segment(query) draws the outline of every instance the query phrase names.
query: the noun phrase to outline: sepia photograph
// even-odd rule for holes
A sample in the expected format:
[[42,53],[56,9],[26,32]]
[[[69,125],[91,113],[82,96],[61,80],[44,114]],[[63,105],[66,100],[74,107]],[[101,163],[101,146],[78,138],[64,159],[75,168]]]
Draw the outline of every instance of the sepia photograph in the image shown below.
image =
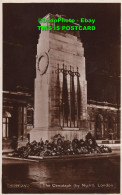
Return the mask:
[[92,194],[120,194],[120,149],[121,137],[120,130],[121,126],[120,121],[120,92],[121,42],[121,3],[118,2],[114,3],[105,2],[101,3],[93,2],[41,2],[11,2],[2,2],[2,76],[2,132],[2,189],[1,194],[38,194],[49,193]]

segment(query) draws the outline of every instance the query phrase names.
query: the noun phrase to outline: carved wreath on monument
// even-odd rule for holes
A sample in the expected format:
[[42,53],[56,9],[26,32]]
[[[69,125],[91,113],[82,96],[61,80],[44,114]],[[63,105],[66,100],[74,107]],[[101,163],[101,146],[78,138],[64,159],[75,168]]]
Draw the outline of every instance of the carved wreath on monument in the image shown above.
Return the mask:
[[46,73],[48,67],[49,61],[49,57],[47,53],[46,52],[42,52],[44,53],[41,53],[40,57],[38,59],[37,64],[37,68],[40,72],[40,75],[42,75]]

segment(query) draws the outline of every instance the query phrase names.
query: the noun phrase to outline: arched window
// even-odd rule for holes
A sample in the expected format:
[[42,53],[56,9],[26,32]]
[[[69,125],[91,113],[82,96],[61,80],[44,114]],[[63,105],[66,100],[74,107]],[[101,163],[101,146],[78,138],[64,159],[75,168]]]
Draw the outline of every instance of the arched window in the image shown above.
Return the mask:
[[9,136],[9,117],[11,117],[11,114],[9,112],[5,111],[3,113],[2,129],[2,137],[4,138],[8,138]]
[[33,123],[34,119],[34,110],[32,106],[28,105],[27,110],[27,129],[30,125],[30,127],[34,125]]
[[103,139],[104,132],[103,127],[103,116],[100,114],[99,113],[96,117],[96,139]]
[[113,116],[109,116],[108,121],[108,129],[112,129],[113,132],[114,129],[115,117]]

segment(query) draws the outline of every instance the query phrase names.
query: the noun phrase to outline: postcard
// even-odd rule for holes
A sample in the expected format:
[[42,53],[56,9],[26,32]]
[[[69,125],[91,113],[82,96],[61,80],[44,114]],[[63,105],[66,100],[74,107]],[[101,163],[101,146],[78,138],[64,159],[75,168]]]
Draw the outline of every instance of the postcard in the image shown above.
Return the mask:
[[7,2],[2,1],[2,21],[3,35],[2,46],[3,68],[2,129],[2,193],[5,194],[41,194],[46,193],[103,194],[120,194],[120,142],[121,138],[120,129],[120,73],[121,19],[121,2],[68,2],[26,1],[22,2],[12,1]]

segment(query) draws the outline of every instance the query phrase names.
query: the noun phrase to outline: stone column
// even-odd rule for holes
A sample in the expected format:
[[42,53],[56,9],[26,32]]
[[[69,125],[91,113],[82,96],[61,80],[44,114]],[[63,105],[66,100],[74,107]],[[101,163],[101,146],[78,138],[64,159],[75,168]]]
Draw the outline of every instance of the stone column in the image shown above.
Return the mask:
[[[71,140],[75,137],[81,138],[83,133],[81,132],[82,126],[82,120],[86,121],[87,107],[87,86],[85,68],[85,63],[84,50],[83,45],[80,39],[79,31],[74,31],[73,34],[69,31],[57,31],[53,30],[51,31],[41,31],[38,42],[37,46],[36,67],[35,89],[34,104],[34,129],[31,130],[30,135],[30,141],[37,140],[38,142],[42,138],[43,140],[50,139],[56,134],[60,134],[66,137]],[[79,129],[75,129],[75,127],[68,128],[63,130],[62,123],[62,118],[59,123],[59,120],[62,115],[61,110],[59,112],[59,105],[57,105],[57,99],[58,101],[57,94],[57,69],[63,67],[63,63],[66,70],[70,70],[71,65],[76,72],[78,68],[80,74],[79,81],[82,95],[80,100],[81,102],[81,109],[79,125]],[[49,19],[53,18],[57,18],[60,16],[49,14],[43,18]],[[63,82],[61,73],[59,73],[60,84],[61,88],[60,89],[62,93],[62,86]],[[67,75],[67,85],[68,101],[69,99],[69,79]],[[55,26],[55,24],[49,23],[51,24],[43,23],[43,25],[50,25]],[[65,24],[63,25],[77,25],[72,23]],[[67,117],[69,121],[69,116],[67,116]],[[69,115],[69,113],[66,114]],[[68,125],[69,127],[69,122]]]

